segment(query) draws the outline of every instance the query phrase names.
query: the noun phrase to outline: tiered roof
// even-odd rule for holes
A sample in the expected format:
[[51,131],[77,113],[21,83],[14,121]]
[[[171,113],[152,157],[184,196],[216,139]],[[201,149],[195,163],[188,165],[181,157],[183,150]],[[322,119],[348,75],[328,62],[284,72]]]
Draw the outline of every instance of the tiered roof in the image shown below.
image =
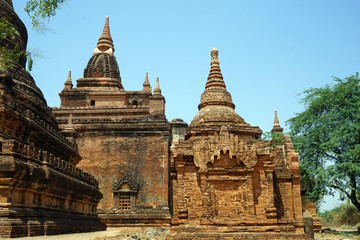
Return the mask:
[[246,123],[243,118],[238,115],[234,110],[235,106],[232,100],[231,95],[227,90],[221,71],[218,56],[218,50],[214,47],[211,51],[211,66],[204,92],[201,96],[201,101],[198,107],[199,108],[199,112],[192,121],[189,127],[187,137],[188,138],[193,135],[207,135],[214,132],[219,132],[222,126],[227,126],[230,132],[237,133],[244,135],[250,135],[259,138],[262,132],[258,127],[253,127]]

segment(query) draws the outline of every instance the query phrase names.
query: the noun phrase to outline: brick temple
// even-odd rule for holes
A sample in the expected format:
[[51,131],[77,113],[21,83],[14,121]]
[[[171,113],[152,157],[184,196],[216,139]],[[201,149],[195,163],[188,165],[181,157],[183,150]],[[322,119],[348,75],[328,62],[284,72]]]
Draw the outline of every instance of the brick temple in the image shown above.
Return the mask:
[[[47,105],[42,93],[31,76],[25,69],[25,57],[21,57],[18,61],[14,62],[8,70],[0,69],[0,237],[13,237],[43,235],[49,235],[73,232],[95,231],[107,229],[105,224],[101,222],[97,215],[97,206],[102,196],[96,178],[75,166],[82,160],[73,137],[76,132],[71,124],[67,124],[64,131],[59,130],[57,123],[51,109]],[[27,33],[26,28],[14,11],[11,0],[0,0],[0,18],[4,17],[12,24],[19,33],[15,39],[5,39],[0,45],[12,49],[16,47],[25,52],[27,41]]]
[[109,27],[109,18],[107,17],[102,34],[85,69],[83,78],[77,79],[76,87],[73,87],[70,74],[60,95],[61,101],[61,108],[54,108],[53,112],[59,124],[60,129],[65,129],[70,119],[76,131],[77,136],[76,140],[79,152],[83,159],[78,166],[96,177],[100,184],[100,188],[104,196],[99,205],[99,213],[104,222],[109,226],[145,225],[154,226],[169,226],[171,218],[168,204],[169,200],[169,151],[171,132],[171,128],[165,116],[165,100],[161,93],[158,77],[154,88],[152,92],[147,72],[141,91],[126,91],[122,85],[118,63],[114,55],[115,50]]
[[[304,233],[298,159],[291,142],[290,136],[284,136],[281,143],[277,145],[270,141],[261,140],[262,131],[257,127],[250,126],[234,111],[235,107],[230,94],[226,88],[219,65],[218,50],[214,48],[211,52],[211,68],[199,106],[199,112],[192,121],[186,132],[185,139],[171,147],[171,177],[173,193],[173,205],[172,232],[176,239],[211,238],[248,239],[309,239],[308,235]],[[273,131],[283,133],[276,113]]]
[[[220,68],[217,49],[211,49],[211,69],[198,107],[199,112],[189,125],[179,118],[168,121],[165,114],[165,101],[157,77],[155,86],[152,90],[148,73],[144,73],[145,79],[140,91],[129,91],[124,89],[117,60],[114,54],[115,50],[107,16],[102,33],[86,66],[82,78],[77,79],[74,87],[70,71],[60,95],[61,105],[57,108],[48,108],[42,93],[31,76],[24,68],[26,59],[22,58],[7,70],[0,70],[0,237],[10,237],[43,235],[102,230],[106,227],[133,226],[170,227],[172,239],[299,239],[311,239],[310,235],[304,233],[304,229],[321,228],[313,204],[301,197],[298,155],[294,150],[290,137],[285,135],[278,141],[261,139],[262,132],[259,127],[252,126],[235,112],[235,106],[225,84]],[[1,44],[13,47],[17,45],[26,50],[27,35],[25,27],[14,11],[11,0],[0,0],[0,13],[13,24],[20,34],[17,38]],[[273,132],[283,133],[275,111]],[[305,210],[307,218],[302,217]]]

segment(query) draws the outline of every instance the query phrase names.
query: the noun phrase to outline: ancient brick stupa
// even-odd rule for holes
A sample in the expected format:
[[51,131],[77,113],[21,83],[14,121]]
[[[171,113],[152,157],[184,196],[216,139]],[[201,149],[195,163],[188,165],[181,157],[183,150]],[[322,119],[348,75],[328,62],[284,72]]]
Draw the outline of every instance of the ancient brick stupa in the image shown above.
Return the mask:
[[[235,107],[230,94],[226,88],[219,65],[218,50],[214,48],[211,52],[211,69],[199,107],[199,112],[192,121],[186,133],[185,140],[171,147],[171,171],[173,194],[173,208],[172,233],[174,238],[185,239],[203,238],[256,239],[309,239],[308,235],[304,233],[304,225],[300,192],[300,180],[298,160],[298,154],[294,152],[290,137],[285,135],[279,145],[260,139],[262,132],[258,127],[252,127],[234,111]],[[277,121],[274,127],[275,131],[283,131]]]
[[170,213],[168,205],[169,189],[169,150],[171,130],[165,115],[165,100],[161,93],[158,77],[154,91],[152,91],[147,72],[141,91],[125,91],[123,86],[117,61],[114,55],[115,49],[110,32],[109,21],[107,16],[104,28],[93,53],[84,71],[83,78],[77,79],[77,86],[73,87],[70,74],[60,95],[61,101],[61,108],[52,108],[61,129],[65,129],[71,117],[75,132],[77,136],[76,141],[82,160],[79,167],[95,175],[100,184],[100,188],[104,196],[99,205],[99,215],[108,226],[139,226],[143,225],[154,226],[170,225]]
[[[29,73],[25,69],[26,58],[22,56],[19,60],[14,60],[6,67],[0,67],[0,237],[11,237],[58,234],[63,233],[103,230],[107,227],[97,218],[97,205],[102,197],[96,179],[92,176],[76,167],[81,159],[74,143],[74,137],[71,124],[67,125],[64,132],[60,131],[50,109],[47,105],[42,93]],[[0,0],[0,18],[6,19],[19,33],[14,39],[9,37],[0,43],[1,47],[25,53],[27,41],[27,32],[25,26],[13,10],[12,0]]]

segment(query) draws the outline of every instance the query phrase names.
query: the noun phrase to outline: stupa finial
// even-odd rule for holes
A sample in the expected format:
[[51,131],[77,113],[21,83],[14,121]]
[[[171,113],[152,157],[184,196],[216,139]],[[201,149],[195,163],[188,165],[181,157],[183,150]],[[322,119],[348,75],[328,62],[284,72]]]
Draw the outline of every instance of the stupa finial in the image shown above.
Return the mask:
[[277,111],[275,108],[275,114],[274,121],[273,130],[272,128],[271,132],[276,132],[283,133],[283,128],[281,128],[278,118]]
[[277,110],[275,109],[274,125],[275,126],[280,126],[277,113]]
[[219,64],[218,55],[218,50],[217,48],[213,48],[211,51],[211,66],[214,64]]
[[210,72],[208,76],[208,79],[206,84],[205,89],[210,88],[216,87],[217,88],[226,89],[226,86],[224,82],[220,67],[218,56],[219,54],[217,48],[213,48],[211,51],[211,64]]
[[199,109],[203,108],[203,107],[211,105],[215,105],[228,106],[234,109],[235,107],[232,101],[231,96],[227,91],[226,88],[221,71],[218,56],[219,54],[217,49],[213,48],[211,51],[211,66],[209,75],[206,83],[205,90],[201,98],[201,101],[199,105]]
[[109,18],[107,15],[106,18],[105,23],[102,34],[99,39],[96,47],[94,51],[94,55],[95,54],[103,52],[107,53],[110,55],[112,55],[115,50],[110,32],[109,22]]

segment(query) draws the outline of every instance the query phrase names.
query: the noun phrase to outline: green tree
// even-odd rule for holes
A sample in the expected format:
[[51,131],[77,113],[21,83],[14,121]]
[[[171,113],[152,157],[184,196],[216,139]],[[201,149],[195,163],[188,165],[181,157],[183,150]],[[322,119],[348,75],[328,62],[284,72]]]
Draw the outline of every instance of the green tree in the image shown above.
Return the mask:
[[[4,44],[0,44],[0,68],[8,69],[12,67],[14,62],[16,62],[23,56],[27,56],[27,67],[29,71],[31,71],[33,63],[32,55],[36,56],[39,54],[31,54],[29,51],[25,51],[21,50],[17,44],[13,46],[3,42],[12,42],[19,34],[15,27],[5,18],[0,18],[0,42]],[[24,9],[28,14],[31,19],[33,28],[38,31],[42,32],[47,29],[44,20],[49,20],[50,17],[55,16],[57,10],[66,0],[29,0],[26,4]],[[8,41],[4,41],[7,39]]]
[[359,74],[342,79],[334,78],[334,83],[321,88],[314,88],[304,91],[301,102],[305,105],[305,110],[287,121],[293,138],[293,143],[300,156],[300,172],[302,175],[302,183],[306,190],[306,194],[314,201],[320,200],[325,194],[332,194],[336,191],[340,192],[342,198],[348,198],[355,207],[360,210],[359,194],[360,190],[359,184],[360,174],[360,89],[360,82]]

